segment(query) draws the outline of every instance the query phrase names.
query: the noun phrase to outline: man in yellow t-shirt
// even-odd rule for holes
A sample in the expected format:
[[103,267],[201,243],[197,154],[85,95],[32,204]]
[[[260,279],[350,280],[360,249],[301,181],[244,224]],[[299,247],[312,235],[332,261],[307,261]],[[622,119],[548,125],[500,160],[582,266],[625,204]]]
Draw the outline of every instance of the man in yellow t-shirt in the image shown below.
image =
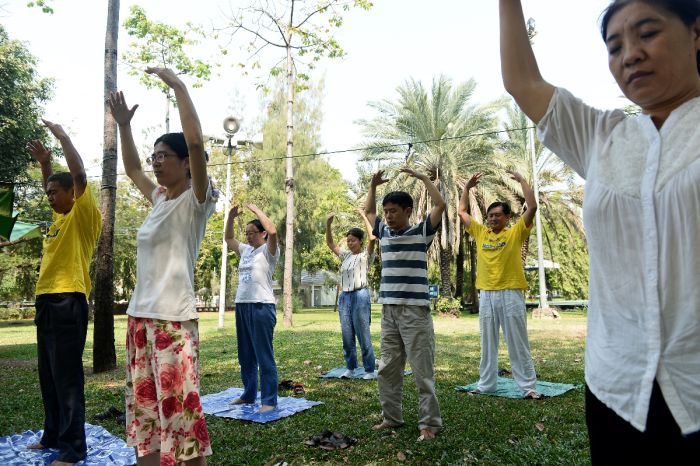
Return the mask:
[[511,213],[508,203],[496,202],[487,207],[487,226],[479,224],[467,212],[469,201],[469,190],[480,183],[481,174],[473,175],[466,185],[459,206],[458,214],[467,231],[475,240],[477,248],[477,273],[476,288],[480,290],[480,301],[479,318],[481,337],[480,381],[474,393],[492,393],[497,391],[499,331],[501,327],[506,341],[513,375],[524,397],[536,398],[536,375],[530,351],[527,330],[527,314],[522,290],[527,287],[521,256],[522,245],[529,235],[532,228],[537,205],[533,191],[522,176],[517,172],[506,170],[514,180],[520,183],[528,207],[514,227],[508,227]]
[[59,454],[52,466],[69,466],[79,462],[87,456],[84,425],[85,421],[84,375],[82,361],[88,325],[88,305],[86,297],[90,294],[89,266],[93,251],[101,230],[101,215],[87,181],[81,157],[61,126],[44,120],[44,124],[60,142],[70,172],[53,172],[50,160],[51,153],[37,140],[28,143],[26,148],[40,163],[45,191],[50,205],[54,211],[53,218],[54,222],[47,232],[44,242],[44,251],[36,291],[36,318],[39,377],[45,413],[44,433],[39,443],[26,447],[31,449],[58,448]]

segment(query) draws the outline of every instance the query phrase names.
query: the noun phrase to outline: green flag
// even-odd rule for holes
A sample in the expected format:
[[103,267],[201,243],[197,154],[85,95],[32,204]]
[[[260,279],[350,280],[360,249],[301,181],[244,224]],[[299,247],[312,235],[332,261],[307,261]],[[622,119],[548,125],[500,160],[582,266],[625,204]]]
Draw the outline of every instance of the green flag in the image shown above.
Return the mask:
[[8,217],[12,218],[12,213],[14,197],[13,184],[0,183],[0,216]]

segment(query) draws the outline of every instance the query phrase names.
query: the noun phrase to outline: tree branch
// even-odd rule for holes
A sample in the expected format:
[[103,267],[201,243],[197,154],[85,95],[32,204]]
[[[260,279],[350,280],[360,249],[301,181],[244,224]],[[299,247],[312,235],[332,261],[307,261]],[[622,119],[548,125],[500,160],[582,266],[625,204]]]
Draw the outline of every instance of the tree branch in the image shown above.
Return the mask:
[[15,245],[27,242],[32,240],[36,238],[22,238],[14,241],[4,241],[0,242],[0,249],[6,247]]

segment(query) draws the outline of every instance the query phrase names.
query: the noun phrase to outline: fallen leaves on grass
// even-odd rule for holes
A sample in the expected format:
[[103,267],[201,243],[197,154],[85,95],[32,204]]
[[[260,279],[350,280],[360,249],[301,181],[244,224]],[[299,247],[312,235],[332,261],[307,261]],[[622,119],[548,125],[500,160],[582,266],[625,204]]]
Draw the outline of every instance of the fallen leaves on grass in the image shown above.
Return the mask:
[[544,425],[540,423],[536,423],[535,426],[539,431],[544,431]]
[[406,459],[406,457],[404,453],[403,452],[399,452],[397,455],[397,458],[401,461],[405,461]]

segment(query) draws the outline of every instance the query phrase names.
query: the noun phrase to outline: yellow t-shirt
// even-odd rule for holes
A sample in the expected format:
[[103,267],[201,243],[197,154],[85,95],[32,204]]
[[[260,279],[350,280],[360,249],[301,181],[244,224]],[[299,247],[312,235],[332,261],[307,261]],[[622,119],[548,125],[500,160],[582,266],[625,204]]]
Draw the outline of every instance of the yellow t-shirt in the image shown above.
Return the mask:
[[89,266],[94,248],[101,231],[102,218],[88,182],[83,194],[75,200],[74,206],[68,214],[53,214],[54,222],[47,232],[43,246],[44,250],[38,282],[36,288],[36,295],[52,293],[82,292],[88,297],[92,288],[89,276]]
[[512,228],[506,227],[497,235],[490,229],[471,219],[471,228],[466,231],[475,239],[477,248],[477,273],[476,288],[482,290],[527,289],[527,284],[522,263],[521,252],[522,245],[529,235],[534,223],[529,227],[525,226],[522,216]]

